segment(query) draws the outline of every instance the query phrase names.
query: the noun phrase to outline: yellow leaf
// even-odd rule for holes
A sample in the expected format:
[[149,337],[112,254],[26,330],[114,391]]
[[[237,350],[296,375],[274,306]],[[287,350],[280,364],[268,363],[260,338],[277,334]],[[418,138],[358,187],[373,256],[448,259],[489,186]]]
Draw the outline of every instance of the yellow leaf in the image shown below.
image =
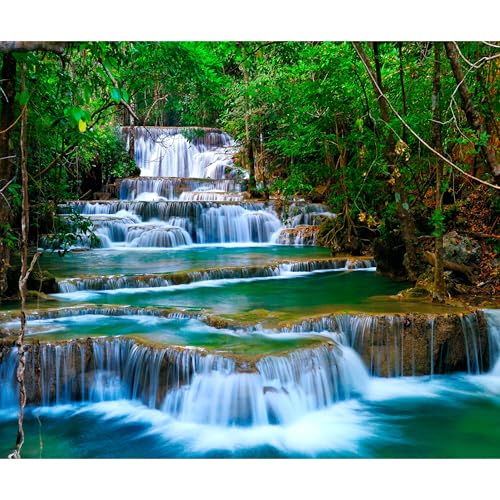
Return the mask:
[[81,133],[85,132],[87,128],[87,124],[81,119],[80,118],[78,125],[79,130]]

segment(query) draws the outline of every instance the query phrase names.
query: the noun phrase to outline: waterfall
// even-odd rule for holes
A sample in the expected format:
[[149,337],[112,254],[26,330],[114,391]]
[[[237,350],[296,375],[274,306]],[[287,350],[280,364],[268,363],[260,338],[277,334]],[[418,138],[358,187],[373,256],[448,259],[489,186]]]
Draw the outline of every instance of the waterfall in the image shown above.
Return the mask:
[[[132,132],[135,137],[134,144],[135,160],[141,171],[141,177],[122,179],[119,183],[119,199],[102,202],[70,202],[58,208],[64,217],[71,211],[87,217],[91,220],[101,248],[126,247],[174,247],[195,244],[264,243],[298,246],[316,245],[319,223],[334,216],[325,205],[317,204],[293,203],[283,211],[284,226],[270,203],[247,203],[241,184],[249,175],[234,165],[233,159],[238,147],[228,134],[217,129],[162,127],[123,127],[128,141]],[[145,228],[144,222],[164,223],[164,227]],[[83,236],[80,247],[88,248],[91,241]],[[41,238],[41,246],[50,247],[50,243]]]
[[275,215],[269,212],[262,210],[248,210],[238,205],[222,205],[218,207],[212,207],[207,210],[203,211],[200,223],[197,229],[196,241],[200,243],[214,243],[253,242],[262,243],[269,242],[274,233],[281,227],[281,223]]
[[[152,408],[158,407],[166,391],[177,388],[183,384],[189,384],[193,373],[222,366],[232,365],[232,360],[227,360],[219,356],[207,355],[202,351],[196,349],[166,348],[161,349],[138,344],[128,339],[113,338],[113,339],[89,339],[85,341],[72,341],[55,344],[48,343],[31,345],[26,355],[26,367],[25,374],[28,402],[46,405],[68,403],[74,401],[95,401],[114,400],[123,398],[140,400]],[[0,396],[0,408],[12,406],[13,401],[17,402],[14,395],[16,387],[15,374],[17,363],[17,349],[12,348],[0,364],[0,381],[2,389]]]
[[255,363],[255,371],[241,373],[234,371],[227,373],[212,370],[198,373],[193,377],[192,383],[167,394],[162,409],[181,421],[213,425],[234,426],[284,425],[293,421],[308,412],[325,408],[342,399],[350,398],[362,391],[368,379],[365,369],[356,355],[340,349],[324,346],[319,348],[296,351],[285,356],[267,356]]
[[460,319],[464,338],[464,343],[466,355],[467,368],[467,372],[477,374],[483,371],[481,345],[478,340],[477,332],[479,331],[478,320],[477,315],[473,314],[463,315]]
[[[352,398],[363,392],[368,380],[368,375],[359,357],[349,348],[330,345],[296,351],[280,356],[265,356],[254,362],[233,359],[191,348],[151,347],[128,339],[115,338],[111,339],[91,339],[54,344],[32,344],[26,355],[26,384],[29,403],[37,402],[43,405],[64,404],[74,401],[99,401],[123,399],[139,400],[151,408],[159,408],[178,420],[214,425],[264,425],[289,423],[305,413],[325,408],[340,400]],[[0,384],[10,390],[2,390],[1,408],[12,406],[14,401],[15,371],[17,358],[12,348],[0,365]]]
[[191,245],[193,242],[188,232],[181,227],[168,225],[152,224],[144,224],[140,225],[133,225],[128,227],[126,237],[126,242],[133,247],[175,247],[187,245]]
[[240,185],[234,179],[207,179],[155,177],[141,177],[137,178],[127,178],[120,181],[119,195],[121,200],[135,201],[139,199],[141,195],[150,194],[169,200],[178,200],[186,192],[193,192],[214,191],[234,194],[240,192]]
[[[202,349],[152,346],[130,339],[119,338],[78,340],[56,343],[37,343],[29,345],[26,354],[25,379],[29,404],[58,405],[78,401],[94,402],[127,399],[140,401],[148,407],[159,409],[179,421],[208,425],[233,426],[288,425],[305,414],[329,407],[339,401],[362,396],[369,383],[369,374],[398,376],[407,375],[408,360],[414,356],[418,367],[420,346],[416,345],[418,338],[434,352],[434,373],[442,373],[439,363],[440,339],[444,333],[437,316],[431,320],[424,316],[412,315],[384,317],[336,315],[305,321],[292,327],[296,331],[330,331],[332,340],[318,347],[301,349],[277,355],[244,358],[208,353]],[[447,325],[459,325],[462,331],[454,329],[453,337],[465,343],[467,370],[473,374],[482,370],[481,358],[483,351],[480,331],[481,314],[456,315],[456,321],[448,321]],[[17,348],[5,346],[0,350],[0,409],[13,408],[18,404],[16,382]],[[498,311],[488,310],[483,313],[487,323],[492,373],[497,374],[500,352],[500,315]],[[422,362],[428,365],[429,353],[427,349]],[[369,353],[363,352],[367,339],[371,349]],[[407,348],[414,343],[415,353]],[[392,355],[387,352],[390,345],[393,349]],[[427,330],[427,338],[421,334]]]
[[489,341],[489,358],[491,371],[496,375],[500,376],[500,310],[496,309],[490,309],[483,311],[487,320]]
[[16,380],[16,371],[18,359],[18,352],[17,348],[13,347],[10,349],[0,347],[0,409],[2,409],[14,407],[19,404],[18,386]]
[[371,260],[337,259],[318,259],[318,260],[287,262],[262,266],[219,268],[210,269],[203,271],[198,271],[162,274],[143,274],[135,276],[96,276],[85,278],[72,278],[58,281],[59,292],[66,293],[89,290],[115,290],[123,288],[144,288],[165,287],[174,285],[213,280],[261,278],[276,277],[296,273],[301,274],[319,271],[363,269],[374,269],[375,263]]
[[462,315],[435,316],[429,320],[428,315],[410,314],[402,315],[382,315],[378,316],[342,314],[326,316],[316,319],[306,320],[290,327],[283,328],[283,331],[302,332],[329,332],[334,340],[353,349],[360,354],[372,375],[391,377],[395,376],[433,374],[460,371],[474,374],[483,372],[486,364],[485,355],[487,350],[488,340],[480,321],[481,313],[473,313]]
[[141,176],[156,177],[202,178],[223,179],[227,173],[231,173],[235,169],[232,158],[237,149],[235,144],[228,134],[216,129],[184,128],[139,127],[134,129],[135,140],[134,144],[135,162],[141,170]]
[[159,201],[141,202],[118,201],[104,203],[82,202],[71,202],[67,206],[91,220],[94,224],[95,233],[101,240],[102,246],[108,247],[117,244],[135,247],[172,247],[195,244],[230,243],[269,243],[281,227],[281,223],[275,213],[262,203],[225,204],[220,202],[182,201]]
[[244,197],[244,193],[237,193],[218,191],[212,190],[214,191],[203,190],[205,191],[195,191],[189,192],[187,191],[180,194],[179,201],[221,201],[234,202],[243,201]]

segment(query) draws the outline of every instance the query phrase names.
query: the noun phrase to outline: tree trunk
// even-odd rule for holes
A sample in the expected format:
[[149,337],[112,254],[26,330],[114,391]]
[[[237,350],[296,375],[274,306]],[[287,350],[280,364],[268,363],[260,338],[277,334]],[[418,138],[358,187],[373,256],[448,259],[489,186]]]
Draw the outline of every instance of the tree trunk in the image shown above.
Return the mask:
[[[416,281],[420,270],[420,260],[417,255],[417,241],[415,223],[412,215],[409,209],[409,205],[406,191],[404,181],[397,164],[396,142],[392,130],[389,129],[387,136],[384,154],[394,181],[392,187],[396,200],[397,213],[400,224],[402,238],[405,245],[405,267],[409,281]],[[366,68],[379,105],[381,117],[384,123],[388,124],[390,120],[389,108],[385,99],[382,94],[383,90],[380,61],[378,47],[378,42],[373,42],[373,48],[375,59],[375,71],[361,43],[357,42],[352,42]]]
[[[443,154],[441,127],[441,123],[440,102],[439,98],[440,90],[440,44],[435,42],[434,49],[435,53],[433,83],[433,87],[431,103],[433,120],[432,123],[432,134],[433,146],[439,153]],[[435,246],[434,281],[433,286],[433,301],[440,302],[444,302],[445,298],[445,288],[443,270],[443,232],[441,228],[436,227]],[[436,157],[436,180],[435,209],[437,213],[442,213],[442,183],[443,165],[440,159]]]
[[[470,126],[478,133],[483,132],[493,128],[490,123],[487,127],[485,124],[485,118],[481,116],[475,107],[470,94],[460,62],[458,53],[454,42],[444,42],[447,54],[458,88],[461,97],[462,107]],[[490,140],[487,140],[485,145],[481,146],[486,161],[497,185],[500,181],[500,165],[497,161],[494,147]]]
[[12,54],[8,53],[3,55],[3,59],[0,85],[3,91],[0,95],[0,99],[2,99],[0,129],[0,241],[0,298],[7,291],[7,272],[10,266],[10,249],[8,243],[8,234],[9,228],[12,222],[12,211],[9,204],[9,199],[7,187],[14,177],[15,172],[10,143],[11,132],[14,119],[15,92],[16,74],[16,61]]
[[[403,43],[398,41],[399,61],[399,70],[400,84],[402,96],[403,115],[404,115],[406,119],[407,113],[407,104],[406,91],[404,81],[404,77],[403,58],[402,49]],[[403,124],[402,129],[402,137],[403,141],[407,142],[407,129]]]
[[[129,127],[128,131],[129,147],[129,151],[128,151],[130,159],[133,160],[135,159],[135,127],[136,123],[133,115],[129,113]],[[132,99],[131,106],[134,111],[136,111],[135,101],[136,100]]]
[[[248,98],[249,78],[245,60],[242,62],[242,69],[245,85],[245,120],[245,157],[246,163],[249,173],[249,178],[247,191],[252,195],[255,191],[256,186],[255,175],[255,160],[254,147],[250,124],[250,116],[251,112]],[[245,47],[241,46],[244,58],[246,54]]]
[[[28,128],[27,123],[27,108],[24,106],[21,117],[20,151],[21,190],[22,194],[21,233],[21,270],[18,282],[21,306],[20,316],[21,324],[21,328],[16,343],[18,350],[18,366],[16,372],[16,378],[19,384],[19,403],[18,430],[15,448],[8,458],[21,458],[21,451],[24,441],[24,431],[23,427],[24,415],[24,410],[26,403],[26,392],[24,376],[25,366],[24,341],[26,329],[26,301],[27,285],[28,279],[41,253],[36,252],[32,259],[31,263],[28,268],[29,234],[29,214],[30,208],[29,204],[28,185],[29,180],[27,154],[27,132]],[[25,86],[26,63],[23,63],[21,89],[24,92]]]
[[[29,217],[29,207],[27,194],[28,190],[28,185],[27,162],[26,156],[27,146],[26,136],[27,124],[26,117],[27,113],[26,108],[23,108],[21,119],[20,148],[20,162],[22,177],[22,196],[23,200],[22,213],[21,267],[21,273],[19,279],[19,289],[21,300],[21,329],[18,337],[16,343],[18,350],[18,366],[16,372],[16,377],[19,384],[19,405],[18,428],[16,443],[14,451],[9,456],[9,458],[21,458],[21,449],[24,442],[24,431],[23,427],[24,409],[26,402],[26,390],[24,380],[25,361],[24,348],[24,337],[26,325],[26,320],[25,305],[27,286],[27,278],[23,279],[27,273],[28,245]],[[25,68],[24,63],[22,74],[22,90],[24,90]]]

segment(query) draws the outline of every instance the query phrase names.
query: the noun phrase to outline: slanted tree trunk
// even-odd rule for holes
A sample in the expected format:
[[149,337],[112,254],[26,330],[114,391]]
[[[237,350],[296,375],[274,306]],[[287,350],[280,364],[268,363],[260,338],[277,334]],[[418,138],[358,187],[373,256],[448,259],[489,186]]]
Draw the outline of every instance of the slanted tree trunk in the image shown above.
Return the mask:
[[[457,49],[454,42],[445,42],[446,53],[449,61],[456,81],[461,98],[461,107],[465,114],[470,127],[477,132],[487,132],[495,127],[490,123],[486,124],[488,117],[482,117],[476,108],[472,100],[461,65]],[[500,165],[497,160],[494,146],[490,140],[487,140],[485,144],[481,147],[487,164],[497,184],[500,184]]]
[[[398,167],[398,162],[397,145],[392,130],[389,129],[387,136],[384,156],[391,172],[393,181],[392,188],[396,201],[397,213],[400,224],[402,238],[405,246],[405,267],[409,281],[416,281],[420,270],[420,260],[417,255],[417,241],[415,223],[412,215],[409,209],[409,205],[403,177]],[[379,46],[378,42],[374,42],[373,46],[375,59],[375,71],[361,43],[357,42],[353,42],[354,47],[365,66],[369,75],[378,102],[382,120],[385,124],[389,124],[390,118],[389,108],[383,94],[383,90],[379,52]]]
[[7,272],[10,266],[10,249],[8,243],[8,234],[9,228],[12,222],[12,211],[9,203],[8,186],[14,177],[15,171],[10,142],[11,133],[14,120],[14,116],[16,68],[16,61],[11,53],[5,53],[3,57],[0,86],[3,92],[0,93],[1,106],[0,133],[0,252],[0,297],[7,291]]
[[[440,44],[435,42],[434,47],[435,56],[434,63],[433,87],[431,103],[432,113],[432,136],[433,146],[439,153],[443,154],[441,127],[440,98]],[[432,293],[433,301],[440,302],[444,302],[445,298],[445,288],[443,270],[443,229],[436,226],[435,247],[434,280]],[[442,213],[442,183],[443,165],[440,159],[436,157],[436,187],[435,209],[437,213]]]
[[[26,326],[26,303],[27,285],[28,279],[41,253],[35,253],[28,267],[29,235],[29,212],[30,208],[29,204],[28,185],[29,178],[27,160],[27,107],[24,106],[21,117],[20,151],[21,190],[22,196],[21,231],[21,270],[18,283],[21,305],[20,320],[21,318],[21,328],[16,343],[18,350],[18,366],[16,372],[16,378],[19,384],[19,403],[18,430],[15,448],[8,458],[21,458],[21,451],[24,441],[24,431],[23,427],[24,417],[24,410],[26,403],[26,391],[24,378],[25,366],[24,341]],[[23,64],[21,90],[25,90],[25,85],[26,63]]]

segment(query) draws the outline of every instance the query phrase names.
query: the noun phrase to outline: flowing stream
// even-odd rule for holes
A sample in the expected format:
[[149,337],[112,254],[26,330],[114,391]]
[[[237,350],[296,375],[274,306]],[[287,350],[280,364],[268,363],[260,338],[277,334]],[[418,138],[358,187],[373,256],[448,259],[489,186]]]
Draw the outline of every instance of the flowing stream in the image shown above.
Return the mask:
[[[500,311],[460,311],[397,300],[397,293],[406,286],[377,275],[372,258],[334,258],[303,236],[302,229],[314,232],[323,219],[335,216],[324,206],[298,202],[278,211],[273,202],[257,202],[244,197],[245,174],[234,163],[235,141],[217,129],[136,128],[134,150],[141,177],[120,180],[118,200],[66,203],[60,213],[78,212],[92,221],[100,241],[99,249],[78,248],[63,257],[48,253],[41,258],[41,267],[55,276],[58,285],[49,302],[28,312],[26,380],[28,397],[23,456],[68,457],[500,457],[498,413],[500,406]],[[0,455],[6,456],[13,444],[17,422],[16,349],[7,340],[0,344]],[[20,324],[14,312],[2,306],[1,331],[14,333]]]

